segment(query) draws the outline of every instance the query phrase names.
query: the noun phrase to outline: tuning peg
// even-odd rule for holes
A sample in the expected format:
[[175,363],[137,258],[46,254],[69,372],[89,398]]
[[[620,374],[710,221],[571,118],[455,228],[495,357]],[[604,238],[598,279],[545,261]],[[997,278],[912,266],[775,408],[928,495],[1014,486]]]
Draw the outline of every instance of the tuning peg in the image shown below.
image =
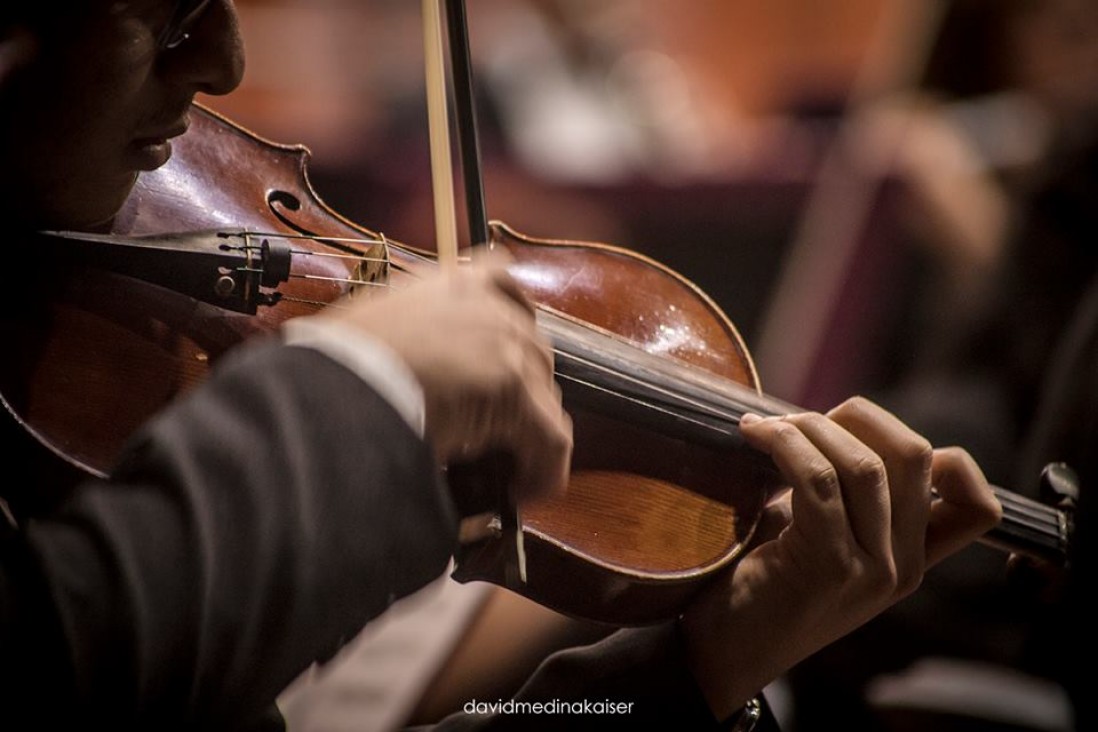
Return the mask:
[[1046,465],[1041,474],[1040,481],[1041,498],[1048,504],[1066,508],[1073,508],[1078,501],[1079,493],[1079,479],[1077,473],[1064,462],[1054,462]]

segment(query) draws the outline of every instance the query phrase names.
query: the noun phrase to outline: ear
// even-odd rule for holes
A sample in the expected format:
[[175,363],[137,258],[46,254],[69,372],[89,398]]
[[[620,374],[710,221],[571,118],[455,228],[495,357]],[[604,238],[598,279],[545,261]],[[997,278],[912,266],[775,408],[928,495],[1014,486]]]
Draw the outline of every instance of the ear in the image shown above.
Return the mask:
[[0,25],[0,89],[4,88],[15,70],[31,61],[35,54],[36,44],[34,35],[29,30],[22,26]]

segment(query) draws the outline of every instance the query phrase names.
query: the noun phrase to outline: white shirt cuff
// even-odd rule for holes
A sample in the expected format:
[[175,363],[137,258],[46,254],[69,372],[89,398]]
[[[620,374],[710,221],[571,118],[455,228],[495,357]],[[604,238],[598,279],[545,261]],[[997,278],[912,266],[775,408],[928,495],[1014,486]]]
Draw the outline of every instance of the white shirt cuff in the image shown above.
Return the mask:
[[421,385],[403,360],[384,343],[355,329],[330,320],[314,317],[297,317],[282,324],[284,341],[290,345],[312,348],[323,353],[355,373],[391,404],[419,436],[423,437],[425,426],[425,402]]

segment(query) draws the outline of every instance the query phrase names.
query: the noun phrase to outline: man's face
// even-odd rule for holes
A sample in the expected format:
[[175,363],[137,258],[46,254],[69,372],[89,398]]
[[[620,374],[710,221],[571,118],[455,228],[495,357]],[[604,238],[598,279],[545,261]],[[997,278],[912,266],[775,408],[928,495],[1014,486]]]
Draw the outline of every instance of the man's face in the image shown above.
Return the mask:
[[138,172],[161,166],[171,153],[169,139],[185,132],[189,106],[196,93],[225,94],[239,83],[243,68],[243,50],[232,0],[211,0],[203,7],[192,1],[198,10],[183,42],[170,49],[158,41],[176,9],[176,0],[89,0],[86,16],[70,31],[42,32],[32,62],[15,74],[0,92],[0,163],[4,170],[5,204],[32,226],[57,229],[91,227],[112,217],[129,194]]

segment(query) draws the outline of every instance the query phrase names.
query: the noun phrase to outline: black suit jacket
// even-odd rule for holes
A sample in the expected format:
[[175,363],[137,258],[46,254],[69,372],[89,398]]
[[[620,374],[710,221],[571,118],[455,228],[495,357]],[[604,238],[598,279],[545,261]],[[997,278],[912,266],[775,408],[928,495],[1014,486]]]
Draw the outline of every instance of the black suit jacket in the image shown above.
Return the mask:
[[[246,346],[225,360],[206,383],[150,423],[133,439],[110,481],[87,480],[70,491],[56,509],[26,517],[3,538],[0,580],[0,691],[6,730],[23,718],[34,728],[93,723],[112,729],[243,729],[269,722],[274,697],[309,664],[327,659],[395,600],[434,580],[445,568],[456,539],[456,515],[429,448],[382,398],[358,377],[318,352],[271,341]],[[630,713],[619,715],[455,715],[443,727],[570,728],[663,721],[676,729],[717,728],[684,664],[673,627],[620,632],[597,646],[563,653],[546,662],[516,699],[560,703],[634,702]]]

